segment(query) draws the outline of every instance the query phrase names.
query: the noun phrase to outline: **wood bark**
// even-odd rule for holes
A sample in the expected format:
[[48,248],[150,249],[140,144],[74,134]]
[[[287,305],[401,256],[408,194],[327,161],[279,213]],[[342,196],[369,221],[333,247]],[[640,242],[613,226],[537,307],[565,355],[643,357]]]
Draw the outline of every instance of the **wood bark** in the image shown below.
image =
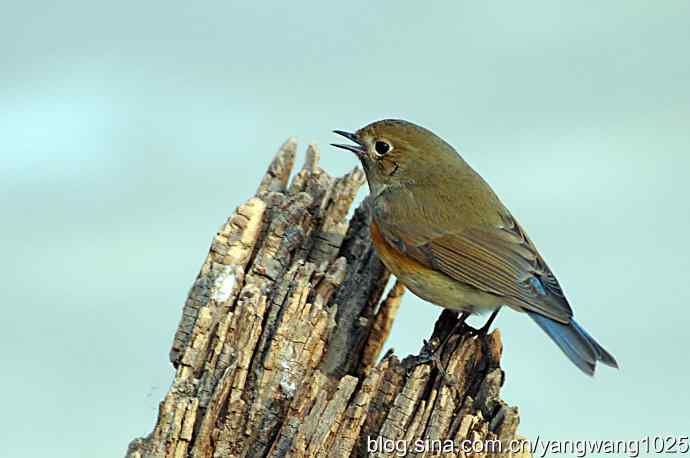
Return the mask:
[[[368,227],[369,215],[366,199],[347,223],[348,212],[365,177],[359,168],[337,179],[318,167],[319,152],[313,144],[307,149],[305,165],[290,179],[296,153],[296,142],[290,138],[279,150],[260,183],[256,195],[238,207],[219,230],[184,305],[169,357],[177,372],[163,401],[152,433],[130,443],[126,457],[331,457],[400,456],[407,449],[407,456],[530,456],[526,453],[509,454],[505,448],[510,441],[524,440],[515,434],[519,422],[518,409],[507,405],[498,395],[505,376],[500,367],[501,341],[498,330],[482,338],[465,333],[452,337],[440,357],[447,379],[432,365],[421,365],[409,370],[410,357],[402,361],[390,351],[379,358],[404,293],[404,287],[397,282],[386,291],[390,276],[372,249]],[[444,311],[431,334],[435,342],[447,334],[454,324],[455,314]],[[479,452],[483,440],[502,441],[503,449],[485,447]],[[467,454],[460,442],[470,439],[477,452]],[[424,451],[410,449],[421,438]],[[449,441],[455,441],[455,450],[449,451]],[[381,451],[383,444],[396,450]]]

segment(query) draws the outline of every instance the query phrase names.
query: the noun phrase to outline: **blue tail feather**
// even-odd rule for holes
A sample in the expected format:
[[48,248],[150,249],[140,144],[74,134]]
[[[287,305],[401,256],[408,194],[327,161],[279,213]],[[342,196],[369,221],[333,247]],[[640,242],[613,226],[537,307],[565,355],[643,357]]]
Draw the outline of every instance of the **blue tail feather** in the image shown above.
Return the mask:
[[572,318],[569,324],[560,323],[537,313],[527,311],[527,313],[546,333],[559,347],[576,366],[588,375],[593,375],[596,367],[596,362],[600,361],[604,364],[618,368],[615,358],[602,347],[576,322]]

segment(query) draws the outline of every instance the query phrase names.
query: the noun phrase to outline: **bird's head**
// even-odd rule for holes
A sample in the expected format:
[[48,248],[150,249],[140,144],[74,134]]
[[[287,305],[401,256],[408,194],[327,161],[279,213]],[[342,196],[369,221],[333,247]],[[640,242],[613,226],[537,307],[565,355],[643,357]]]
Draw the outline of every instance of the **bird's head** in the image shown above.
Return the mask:
[[386,119],[369,124],[353,133],[337,130],[333,132],[352,141],[355,144],[332,144],[332,146],[352,151],[361,162],[367,177],[371,191],[376,194],[387,186],[421,182],[440,168],[458,158],[457,152],[447,143],[431,131],[407,121],[401,120]]

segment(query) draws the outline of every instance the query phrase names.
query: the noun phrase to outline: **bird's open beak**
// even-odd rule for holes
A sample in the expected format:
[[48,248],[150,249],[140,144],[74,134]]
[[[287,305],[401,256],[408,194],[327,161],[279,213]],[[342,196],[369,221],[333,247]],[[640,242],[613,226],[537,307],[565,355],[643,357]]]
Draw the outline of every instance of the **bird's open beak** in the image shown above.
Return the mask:
[[360,159],[366,153],[366,149],[365,145],[361,142],[355,134],[339,130],[334,130],[333,132],[346,138],[356,143],[358,145],[340,144],[330,144],[333,146],[339,148],[348,150],[356,154]]

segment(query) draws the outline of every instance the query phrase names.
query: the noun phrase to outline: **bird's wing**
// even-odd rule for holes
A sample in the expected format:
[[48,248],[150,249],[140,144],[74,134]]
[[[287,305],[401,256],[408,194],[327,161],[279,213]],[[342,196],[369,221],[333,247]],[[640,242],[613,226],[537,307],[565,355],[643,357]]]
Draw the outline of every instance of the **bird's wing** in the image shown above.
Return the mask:
[[505,297],[508,304],[541,314],[562,323],[569,323],[572,316],[572,311],[557,280],[523,230],[509,214],[504,214],[500,225],[478,229],[466,229],[457,233],[450,231],[443,233],[435,232],[428,227],[423,229],[383,222],[387,241],[418,261],[457,280],[489,293]]

